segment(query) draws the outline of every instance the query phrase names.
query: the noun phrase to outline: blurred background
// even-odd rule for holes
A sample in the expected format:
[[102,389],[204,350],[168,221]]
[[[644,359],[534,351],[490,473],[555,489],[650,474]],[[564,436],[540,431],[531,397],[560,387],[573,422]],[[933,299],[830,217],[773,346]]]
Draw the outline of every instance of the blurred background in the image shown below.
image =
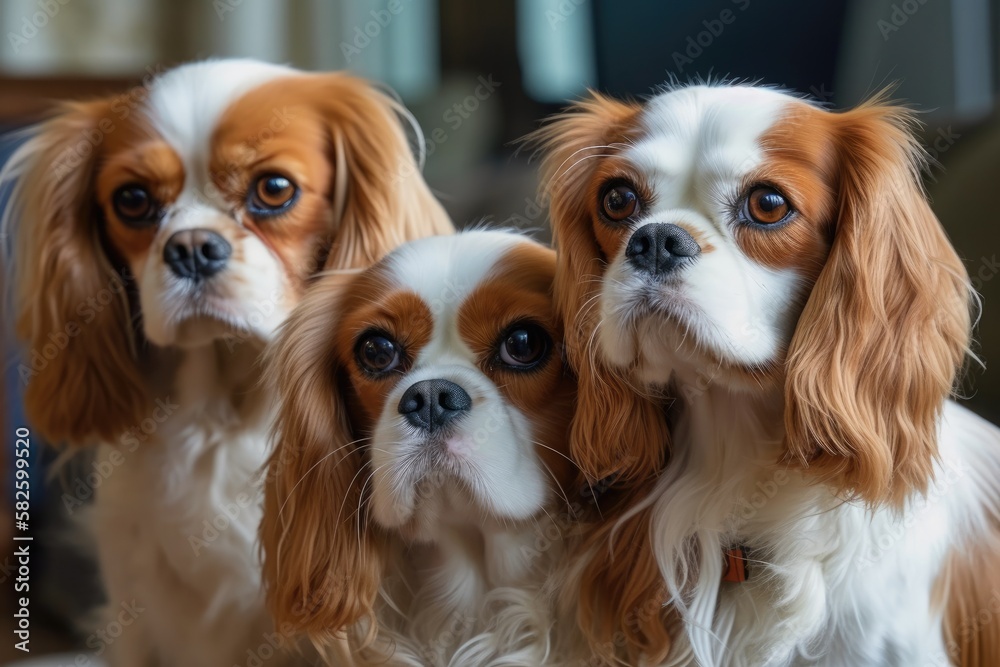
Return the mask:
[[[997,106],[1000,63],[1000,0],[498,0],[490,2],[443,0],[5,0],[0,5],[0,128],[5,134],[40,119],[56,100],[121,92],[182,61],[217,56],[246,56],[318,70],[349,69],[394,87],[419,120],[427,142],[426,178],[459,225],[480,220],[532,229],[547,238],[546,214],[536,196],[536,165],[515,152],[517,139],[589,87],[621,95],[642,96],[666,81],[726,76],[781,85],[835,107],[851,106],[888,84],[897,83],[896,96],[923,112],[925,144],[936,161],[926,179],[934,207],[962,256],[984,301],[977,335],[979,355],[990,371],[973,366],[963,390],[971,409],[1000,422],[1000,344],[1000,228],[996,221],[995,187],[1000,186],[1000,111]],[[75,635],[67,621],[99,593],[91,566],[60,538],[67,518],[59,500],[59,480],[51,480],[47,499],[33,495],[35,517],[45,517],[44,563],[33,570],[33,652],[85,648],[86,638]],[[0,454],[8,459],[3,479],[9,485],[13,428],[25,424],[17,403],[21,387],[9,361],[18,355],[9,338],[0,343],[7,372]],[[10,619],[6,606],[13,596],[13,560],[7,555],[9,510],[0,513],[0,618]],[[21,657],[6,638],[0,645],[0,665]],[[0,136],[0,160],[5,159],[16,142]],[[40,489],[49,454],[33,468]],[[1,621],[0,636],[10,635]]]

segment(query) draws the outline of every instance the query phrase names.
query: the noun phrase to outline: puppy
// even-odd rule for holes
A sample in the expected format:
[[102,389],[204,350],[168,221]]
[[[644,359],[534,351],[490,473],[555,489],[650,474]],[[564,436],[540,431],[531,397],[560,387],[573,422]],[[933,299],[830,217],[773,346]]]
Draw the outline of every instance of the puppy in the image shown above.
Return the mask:
[[180,66],[121,96],[68,104],[36,128],[10,161],[2,178],[15,186],[5,225],[13,237],[13,285],[17,332],[25,346],[25,405],[33,426],[55,444],[100,445],[97,462],[113,471],[97,490],[92,522],[112,614],[125,603],[145,610],[108,648],[116,666],[181,665],[214,667],[243,663],[273,636],[261,592],[259,562],[254,544],[261,512],[257,471],[265,462],[272,400],[260,386],[259,355],[318,271],[363,269],[402,241],[451,230],[447,217],[422,180],[400,121],[401,106],[366,82],[344,74],[312,74],[249,60],[216,60]]
[[563,372],[560,329],[550,295],[555,263],[552,251],[513,233],[473,231],[412,242],[345,284],[339,275],[320,281],[292,315],[270,356],[269,373],[275,377],[281,402],[276,428],[277,446],[269,461],[262,538],[269,607],[279,623],[293,625],[325,652],[344,635],[358,663],[417,665],[540,665],[547,662],[550,645],[546,577],[562,556],[562,537],[572,525],[561,491],[577,474],[566,455],[567,428],[572,411],[573,383]]
[[[641,105],[595,95],[554,120],[537,137],[546,145],[548,190],[559,257],[555,296],[567,330],[567,355],[580,377],[580,396],[572,430],[571,453],[591,480],[612,476],[639,498],[625,518],[594,539],[581,567],[580,621],[608,660],[710,665],[1000,665],[1000,617],[984,614],[1000,584],[997,550],[1000,540],[1000,431],[948,399],[970,342],[970,286],[967,273],[926,201],[919,180],[925,156],[911,132],[914,115],[879,99],[842,113],[832,113],[777,90],[739,84],[668,88]],[[671,606],[684,623],[673,633]]]

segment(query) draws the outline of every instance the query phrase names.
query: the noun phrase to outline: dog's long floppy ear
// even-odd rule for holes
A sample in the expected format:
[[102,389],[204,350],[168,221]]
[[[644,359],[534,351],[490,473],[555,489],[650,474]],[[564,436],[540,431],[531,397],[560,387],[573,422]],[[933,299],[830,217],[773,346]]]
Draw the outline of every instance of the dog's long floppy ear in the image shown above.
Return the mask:
[[362,503],[362,455],[353,438],[344,396],[338,386],[338,368],[331,346],[332,332],[336,330],[338,294],[344,289],[335,275],[317,283],[289,319],[267,357],[268,376],[276,382],[280,405],[274,431],[276,446],[267,465],[264,517],[260,528],[268,606],[278,625],[305,634],[320,647],[331,647],[349,626],[363,619],[373,619],[373,608],[381,577],[381,560],[376,539],[364,523]]
[[646,477],[660,470],[668,445],[668,430],[660,405],[604,362],[594,335],[600,314],[599,294],[607,260],[595,237],[593,209],[598,205],[588,194],[600,157],[614,144],[621,141],[641,107],[593,93],[528,137],[543,150],[542,178],[545,197],[548,201],[558,259],[554,290],[557,310],[564,323],[567,358],[579,381],[578,398],[571,434],[571,454],[583,473],[593,482],[610,476],[623,483]]
[[603,509],[602,523],[591,529],[579,551],[580,565],[572,569],[576,580],[566,588],[561,600],[564,607],[575,610],[579,626],[593,654],[609,664],[660,664],[666,660],[672,646],[671,636],[683,631],[677,615],[665,602],[669,597],[651,544],[650,521],[653,508],[646,507],[632,514],[623,515],[629,508],[653,492],[648,482],[627,490],[611,508]]
[[87,444],[95,440],[113,441],[128,427],[142,422],[147,402],[136,359],[136,347],[126,288],[129,277],[111,265],[101,243],[101,222],[93,192],[94,169],[99,158],[102,128],[111,118],[110,101],[66,104],[56,116],[38,126],[32,137],[16,151],[4,169],[0,181],[14,184],[2,228],[12,236],[9,284],[17,334],[24,346],[24,358],[18,372],[26,386],[25,405],[29,421],[53,443]]
[[451,221],[428,187],[421,173],[421,164],[411,148],[404,123],[411,125],[422,140],[419,128],[403,105],[368,82],[342,73],[313,75],[320,79],[322,97],[317,102],[328,124],[334,157],[334,185],[332,189],[335,224],[326,269],[362,268],[369,266],[396,247],[407,241],[454,231]]
[[790,455],[813,474],[842,488],[845,493],[870,503],[900,503],[909,492],[926,490],[937,451],[937,422],[945,399],[950,395],[970,342],[970,288],[967,273],[925,198],[920,181],[923,153],[910,131],[915,121],[910,111],[875,101],[834,118],[839,168],[838,210],[831,253],[810,295],[793,336],[787,357],[786,412],[787,444]]

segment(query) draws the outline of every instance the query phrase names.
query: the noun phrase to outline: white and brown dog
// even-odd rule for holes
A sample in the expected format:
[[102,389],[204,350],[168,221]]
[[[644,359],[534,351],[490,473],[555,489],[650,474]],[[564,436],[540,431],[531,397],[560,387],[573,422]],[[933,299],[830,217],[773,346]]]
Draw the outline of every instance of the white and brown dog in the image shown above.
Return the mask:
[[92,522],[111,606],[134,602],[146,611],[109,648],[113,666],[181,665],[207,667],[241,664],[270,637],[271,623],[265,610],[255,541],[261,512],[257,472],[266,459],[271,402],[260,381],[259,355],[318,271],[363,269],[405,240],[451,231],[450,222],[420,176],[404,130],[401,105],[366,82],[344,74],[312,74],[249,60],[218,60],[185,65],[165,73],[126,95],[66,105],[37,128],[8,164],[2,180],[15,183],[6,227],[14,237],[12,274],[17,331],[27,348],[25,402],[31,423],[52,442],[74,445],[102,444],[98,457],[113,462],[114,470],[98,491]]
[[270,357],[269,372],[277,382],[281,405],[276,426],[277,447],[270,460],[262,534],[269,604],[277,620],[307,634],[336,666],[345,663],[338,638],[346,637],[353,659],[364,664],[477,666],[549,664],[553,659],[548,578],[564,559],[564,538],[573,528],[562,491],[576,474],[565,449],[575,385],[562,369],[560,328],[550,296],[556,260],[553,251],[513,233],[473,231],[410,242],[347,284],[340,275],[322,279],[291,316]]
[[570,445],[574,458],[592,480],[614,475],[638,497],[631,514],[605,531],[581,564],[581,623],[607,659],[706,665],[1000,665],[1000,618],[990,600],[1000,589],[1000,430],[948,400],[969,347],[971,289],[966,271],[925,199],[919,178],[924,156],[912,134],[913,114],[878,100],[840,114],[775,90],[741,84],[668,88],[641,105],[595,95],[552,122],[538,136],[546,148],[548,189],[559,260],[555,296],[565,321],[568,358],[579,375],[579,398]]

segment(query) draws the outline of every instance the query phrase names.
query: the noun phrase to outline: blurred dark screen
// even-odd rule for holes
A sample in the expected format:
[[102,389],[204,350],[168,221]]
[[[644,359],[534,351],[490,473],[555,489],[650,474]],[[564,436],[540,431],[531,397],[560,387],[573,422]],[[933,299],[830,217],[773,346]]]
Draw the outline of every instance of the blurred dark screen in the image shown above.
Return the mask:
[[827,97],[832,90],[847,4],[845,0],[810,2],[799,0],[774,0],[764,3],[760,0],[678,0],[652,4],[642,0],[594,0],[595,43],[597,70],[601,88],[616,94],[643,94],[674,76],[681,81],[708,76],[756,80],[779,85],[818,97]]

